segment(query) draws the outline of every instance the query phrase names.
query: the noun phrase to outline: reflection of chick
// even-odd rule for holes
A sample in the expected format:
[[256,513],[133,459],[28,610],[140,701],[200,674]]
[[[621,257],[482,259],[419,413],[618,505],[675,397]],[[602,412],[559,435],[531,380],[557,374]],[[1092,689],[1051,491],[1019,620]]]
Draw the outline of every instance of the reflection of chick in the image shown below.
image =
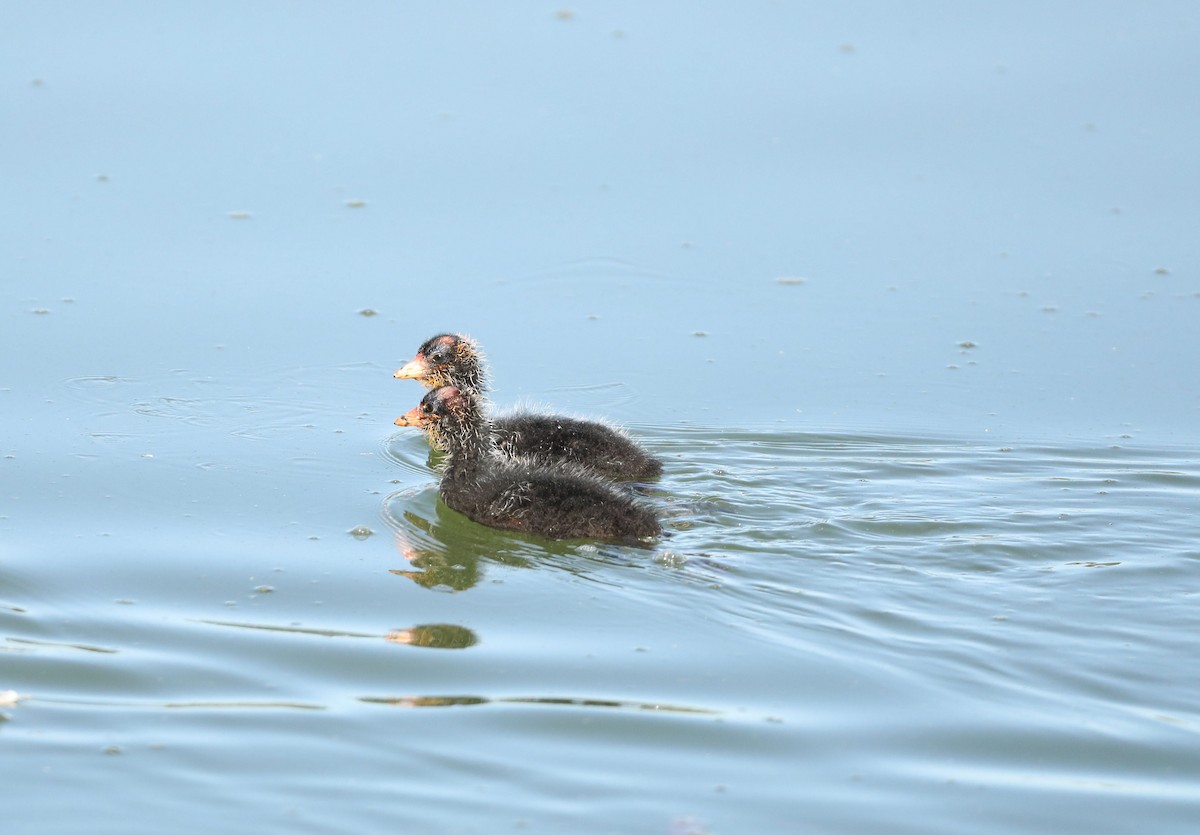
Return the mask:
[[490,422],[481,414],[476,397],[468,391],[447,385],[427,394],[419,405],[395,421],[398,426],[418,426],[428,432],[434,444],[447,452],[439,490],[446,505],[477,522],[494,528],[530,532],[557,539],[594,538],[629,540],[656,537],[662,532],[653,511],[603,479],[584,470],[564,464],[552,466],[520,459],[506,459],[497,455]]
[[414,626],[408,629],[393,630],[386,635],[386,640],[396,643],[427,648],[452,649],[460,649],[467,648],[477,643],[478,639],[474,633],[465,627],[452,624],[430,624]]
[[[395,534],[396,547],[413,568],[409,569],[388,569],[391,574],[406,577],[418,585],[430,589],[441,588],[460,591],[474,587],[480,580],[482,574],[478,556],[473,556],[461,553],[450,554],[436,549],[423,549],[415,547],[404,532],[398,530]],[[404,515],[407,522],[428,530],[428,522],[407,511]],[[450,513],[439,508],[438,513]]]
[[[641,480],[656,477],[662,473],[662,464],[619,430],[598,422],[559,416],[520,412],[495,418],[493,424],[498,449],[507,456],[533,456],[550,463],[566,461],[583,465],[602,475],[620,480]],[[395,372],[395,378],[415,378],[428,388],[452,386],[480,397],[487,391],[486,367],[479,348],[472,340],[457,334],[443,334],[431,338],[421,345],[414,359]]]

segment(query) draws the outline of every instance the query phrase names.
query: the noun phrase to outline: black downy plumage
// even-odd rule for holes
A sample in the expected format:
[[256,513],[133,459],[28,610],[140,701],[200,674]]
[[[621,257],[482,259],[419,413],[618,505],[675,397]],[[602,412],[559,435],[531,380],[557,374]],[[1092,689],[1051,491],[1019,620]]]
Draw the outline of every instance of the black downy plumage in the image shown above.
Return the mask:
[[[499,415],[492,420],[495,442],[500,453],[509,457],[528,456],[550,463],[568,462],[582,466],[608,478],[619,480],[640,481],[658,477],[662,471],[662,463],[619,429],[600,422],[569,417],[526,412]],[[471,393],[479,402],[486,394],[488,386],[485,360],[477,344],[465,336],[447,333],[434,336],[421,345],[414,359],[395,372],[394,377],[416,379],[429,388],[452,386]]]
[[476,394],[445,385],[426,394],[418,406],[396,420],[396,426],[417,426],[429,433],[434,444],[446,452],[440,487],[441,496],[449,507],[482,524],[499,529],[529,532],[556,539],[592,538],[631,541],[658,537],[662,530],[653,510],[627,492],[584,468],[564,463],[553,465],[534,460],[502,456],[497,450],[491,424],[481,412]]

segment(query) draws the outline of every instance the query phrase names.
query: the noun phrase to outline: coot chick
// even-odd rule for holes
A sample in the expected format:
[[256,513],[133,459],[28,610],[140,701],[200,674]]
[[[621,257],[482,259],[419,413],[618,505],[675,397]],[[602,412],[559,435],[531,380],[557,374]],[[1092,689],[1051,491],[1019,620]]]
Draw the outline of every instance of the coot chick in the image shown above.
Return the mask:
[[[492,422],[497,449],[506,456],[531,456],[548,463],[568,462],[584,466],[605,477],[621,480],[643,480],[661,476],[662,464],[621,431],[603,423],[561,416],[520,412],[495,417]],[[474,340],[458,334],[438,334],[421,345],[414,359],[395,372],[393,377],[417,379],[428,388],[452,386],[480,397],[487,392],[486,363]]]
[[478,396],[468,390],[446,385],[426,394],[419,405],[394,421],[399,426],[418,426],[429,433],[434,444],[446,452],[439,491],[447,506],[484,525],[499,529],[529,532],[556,539],[593,538],[631,541],[656,537],[662,532],[657,518],[649,508],[619,488],[587,470],[568,464],[550,465],[533,460],[505,457],[497,452],[491,424],[481,411]]

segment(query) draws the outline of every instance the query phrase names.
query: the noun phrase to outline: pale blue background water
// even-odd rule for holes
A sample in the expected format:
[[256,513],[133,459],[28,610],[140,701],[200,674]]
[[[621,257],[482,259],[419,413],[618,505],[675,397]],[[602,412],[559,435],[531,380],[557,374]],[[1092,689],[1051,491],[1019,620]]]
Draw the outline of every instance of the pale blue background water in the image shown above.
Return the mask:
[[[166,815],[200,831],[866,832],[1191,832],[1200,816],[1197,635],[1200,335],[1197,13],[1190,4],[861,4],[355,4],[8,4],[0,34],[0,610],[0,689],[20,694],[0,723],[6,815],[26,831],[159,831]],[[498,404],[528,401],[625,422],[669,463],[655,496],[673,534],[651,552],[495,536],[439,507],[421,441],[390,426],[420,395],[389,372],[440,329],[470,331],[492,356]]]

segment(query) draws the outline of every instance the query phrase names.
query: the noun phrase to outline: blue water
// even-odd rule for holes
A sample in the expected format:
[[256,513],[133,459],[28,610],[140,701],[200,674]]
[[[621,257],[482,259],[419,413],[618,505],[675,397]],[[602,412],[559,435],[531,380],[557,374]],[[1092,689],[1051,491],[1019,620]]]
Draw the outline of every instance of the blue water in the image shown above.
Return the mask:
[[438,506],[419,437],[398,434],[370,454],[356,479],[332,467],[337,484],[397,475],[360,527],[375,531],[362,539],[317,521],[262,514],[256,525],[231,512],[204,533],[188,518],[161,521],[156,531],[45,532],[42,543],[8,548],[4,621],[6,674],[26,700],[8,710],[9,787],[15,797],[37,797],[42,785],[85,795],[90,803],[54,812],[57,826],[151,830],[159,813],[184,814],[207,826],[325,831],[348,826],[459,832],[530,826],[550,831],[661,832],[692,818],[701,831],[850,831],[874,827],[903,832],[1047,830],[1060,824],[1106,831],[1187,831],[1197,809],[1194,633],[1197,566],[1195,503],[1200,463],[1178,450],[1111,446],[999,448],[948,440],[725,430],[674,430],[645,433],[671,465],[656,494],[672,533],[654,552],[585,543],[555,545],[487,531]]
[[[1192,832],[1199,817],[1198,658],[1200,340],[1194,35],[1200,20],[1185,2],[972,8],[933,3],[552,6],[223,4],[194,8],[135,2],[86,7],[54,2],[10,10],[0,36],[1,131],[0,318],[0,759],[7,832],[202,832],[572,832],[716,835],[743,832]],[[666,461],[664,477],[647,490],[669,533],[651,549],[547,541],[482,529],[440,504],[424,440],[391,421],[418,401],[419,386],[390,377],[425,338],[443,329],[471,332],[490,354],[497,406],[530,405],[619,421]]]

